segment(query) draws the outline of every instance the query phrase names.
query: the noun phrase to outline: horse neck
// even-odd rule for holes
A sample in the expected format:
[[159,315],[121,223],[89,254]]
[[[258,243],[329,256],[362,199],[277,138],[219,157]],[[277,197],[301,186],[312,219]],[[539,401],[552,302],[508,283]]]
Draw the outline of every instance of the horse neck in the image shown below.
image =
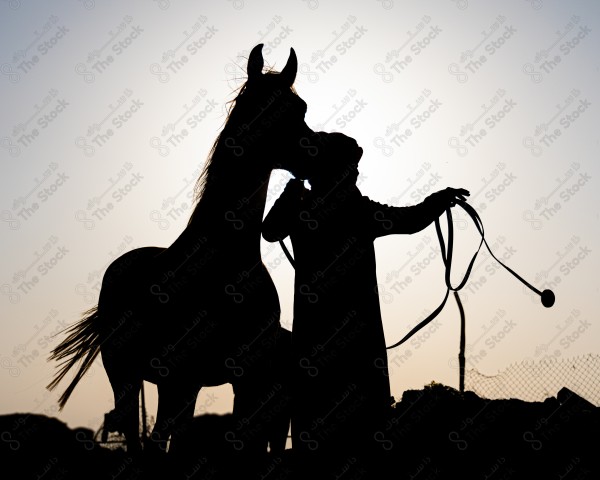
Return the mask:
[[[182,239],[186,238],[183,243],[197,242],[199,238],[204,238],[210,242],[229,249],[228,255],[251,257],[256,261],[260,258],[260,249],[261,227],[265,208],[270,170],[259,164],[259,158],[248,151],[247,158],[237,158],[233,159],[219,158],[222,165],[218,168],[209,182],[193,213]],[[231,169],[231,165],[248,165],[249,167]]]

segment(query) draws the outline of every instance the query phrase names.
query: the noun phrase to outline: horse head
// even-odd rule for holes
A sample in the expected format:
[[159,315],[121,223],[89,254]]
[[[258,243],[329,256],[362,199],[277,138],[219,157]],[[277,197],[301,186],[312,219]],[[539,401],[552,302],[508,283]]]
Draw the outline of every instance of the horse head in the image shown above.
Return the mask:
[[262,51],[263,44],[259,44],[253,48],[249,56],[247,66],[247,81],[242,85],[236,98],[231,102],[232,106],[227,122],[216,143],[216,148],[222,147],[229,150],[234,156],[245,160],[252,157],[252,169],[260,168],[265,170],[284,169],[301,178],[305,178],[310,162],[315,156],[315,144],[318,140],[318,135],[307,126],[304,118],[307,110],[307,104],[296,92],[293,87],[297,72],[298,62],[294,49],[290,48],[290,55],[284,68],[279,72],[271,71],[263,72],[264,62]]

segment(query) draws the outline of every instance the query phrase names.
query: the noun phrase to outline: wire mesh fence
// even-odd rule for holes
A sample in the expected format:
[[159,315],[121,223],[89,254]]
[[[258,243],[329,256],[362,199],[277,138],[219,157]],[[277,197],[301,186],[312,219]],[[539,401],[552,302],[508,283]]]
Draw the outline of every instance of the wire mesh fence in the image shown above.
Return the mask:
[[492,399],[508,399],[512,398],[532,402],[544,401],[547,397],[554,397],[562,387],[566,387],[591,403],[596,406],[600,406],[600,355],[588,354],[582,356],[567,358],[547,358],[536,362],[532,361],[526,361],[512,364],[504,370],[492,375],[486,375],[475,369],[469,369],[465,371],[465,389],[475,393],[482,398]]

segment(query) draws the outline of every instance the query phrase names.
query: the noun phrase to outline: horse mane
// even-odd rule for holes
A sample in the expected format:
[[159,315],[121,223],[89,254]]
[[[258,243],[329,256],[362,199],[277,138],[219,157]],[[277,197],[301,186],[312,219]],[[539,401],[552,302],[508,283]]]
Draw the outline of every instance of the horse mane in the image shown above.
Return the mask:
[[[227,108],[227,114],[221,131],[213,143],[207,157],[200,174],[196,182],[194,189],[194,200],[197,205],[205,192],[208,181],[214,169],[213,164],[215,159],[217,147],[220,145],[224,132],[231,127],[230,123],[233,112],[237,104],[237,101],[246,89],[247,82],[244,83],[232,92],[236,94],[234,98],[226,102]],[[190,221],[193,216],[193,212],[190,217]]]
[[[238,100],[242,97],[247,88],[247,79],[241,86],[233,90],[235,97],[226,102],[227,108],[227,114],[221,130],[212,145],[202,169],[194,187],[194,200],[195,206],[188,220],[188,226],[191,224],[198,210],[198,206],[204,195],[219,162],[219,159],[223,157],[223,150],[218,148],[223,142],[230,130],[237,127],[237,123],[236,112],[240,112],[236,108]],[[281,72],[270,68],[263,74],[268,75],[276,75]],[[292,85],[289,89],[297,96],[297,92]]]

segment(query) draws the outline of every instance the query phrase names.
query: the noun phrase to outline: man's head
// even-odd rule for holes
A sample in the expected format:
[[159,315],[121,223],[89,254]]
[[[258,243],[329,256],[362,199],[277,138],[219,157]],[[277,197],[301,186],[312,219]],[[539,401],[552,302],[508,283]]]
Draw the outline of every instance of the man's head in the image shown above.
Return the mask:
[[321,143],[319,147],[319,161],[316,166],[317,170],[308,179],[312,188],[320,188],[331,187],[337,184],[355,184],[358,176],[358,165],[363,153],[362,149],[353,138],[338,132],[327,133],[323,132],[319,132],[321,139]]

